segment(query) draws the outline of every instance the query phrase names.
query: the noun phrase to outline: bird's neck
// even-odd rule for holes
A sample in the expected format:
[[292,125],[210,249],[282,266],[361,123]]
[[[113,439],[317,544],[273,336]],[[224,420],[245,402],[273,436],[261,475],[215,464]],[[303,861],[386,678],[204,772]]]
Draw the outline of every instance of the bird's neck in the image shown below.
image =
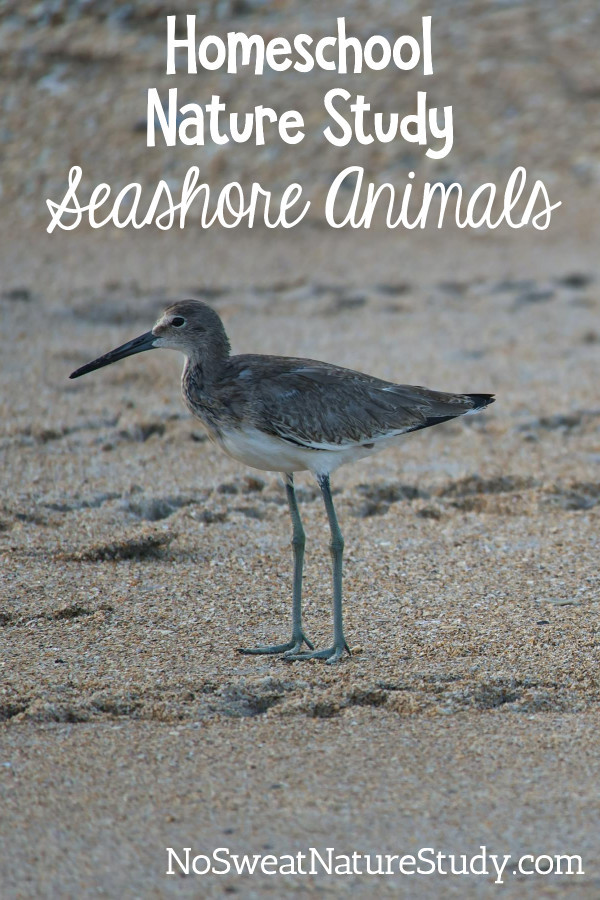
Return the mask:
[[182,375],[184,383],[193,382],[195,389],[204,392],[210,391],[211,387],[218,382],[229,357],[229,347],[213,347],[200,354],[190,354],[186,359]]

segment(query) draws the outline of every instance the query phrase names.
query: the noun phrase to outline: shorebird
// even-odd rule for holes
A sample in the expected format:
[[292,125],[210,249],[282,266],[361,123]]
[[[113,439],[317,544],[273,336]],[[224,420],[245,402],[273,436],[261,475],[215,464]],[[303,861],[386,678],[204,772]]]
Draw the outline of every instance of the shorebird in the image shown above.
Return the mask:
[[[156,348],[179,350],[185,357],[181,382],[183,398],[190,412],[202,422],[210,438],[234,459],[258,469],[282,473],[292,522],[292,540],[294,564],[292,598],[292,633],[289,642],[240,650],[244,654],[282,654],[287,660],[322,659],[334,664],[350,651],[344,634],[342,608],[342,563],[344,543],[331,495],[330,474],[341,465],[369,456],[396,441],[399,436],[447,421],[457,416],[477,412],[493,402],[493,395],[479,393],[457,394],[434,391],[423,387],[395,384],[358,372],[316,360],[249,354],[231,356],[229,340],[219,315],[209,305],[197,300],[184,300],[167,307],[151,330],[77,369],[69,378],[75,378],[129,356]],[[330,529],[333,578],[333,646],[316,651],[302,628],[302,580],[305,538],[294,487],[294,472],[309,470],[316,478],[322,493]]]

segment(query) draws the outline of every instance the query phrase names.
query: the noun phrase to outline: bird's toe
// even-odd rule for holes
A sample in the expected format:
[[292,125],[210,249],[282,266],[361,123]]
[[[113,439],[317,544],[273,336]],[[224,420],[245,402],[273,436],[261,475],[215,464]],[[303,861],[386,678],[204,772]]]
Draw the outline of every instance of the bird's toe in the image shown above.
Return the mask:
[[313,659],[323,660],[328,664],[333,664],[341,660],[346,650],[350,655],[350,651],[346,643],[339,645],[335,645],[329,648],[317,651],[297,653],[290,652],[285,654],[283,658],[287,661],[299,661]]
[[304,643],[312,650],[314,650],[314,646],[310,640],[301,631],[300,635],[293,635],[290,641],[283,644],[261,646],[254,648],[238,648],[238,652],[245,655],[273,655],[282,654],[287,658],[288,654],[298,654]]

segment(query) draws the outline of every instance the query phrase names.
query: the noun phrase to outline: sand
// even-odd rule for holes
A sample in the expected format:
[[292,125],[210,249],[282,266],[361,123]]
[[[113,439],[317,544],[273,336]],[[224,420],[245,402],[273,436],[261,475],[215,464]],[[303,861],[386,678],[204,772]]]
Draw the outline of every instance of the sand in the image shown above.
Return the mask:
[[[584,185],[559,131],[547,161],[564,208],[548,233],[335,232],[309,220],[293,232],[46,232],[42,198],[64,181],[67,137],[57,124],[46,133],[51,151],[43,163],[26,138],[3,159],[9,199],[15,183],[22,187],[0,232],[0,897],[221,897],[225,892],[242,896],[493,896],[495,876],[167,875],[167,847],[196,852],[414,854],[428,846],[442,853],[513,855],[501,888],[505,897],[598,897],[598,574],[600,405],[598,400],[599,284],[596,184]],[[332,480],[345,542],[346,635],[353,655],[337,666],[240,656],[237,647],[288,639],[291,592],[290,522],[277,475],[245,469],[209,443],[180,400],[176,354],[149,352],[75,381],[67,375],[77,366],[148,329],[167,301],[194,295],[220,310],[235,351],[312,356],[403,382],[442,390],[496,392],[497,402],[482,414],[410,435],[373,459],[345,467]],[[305,630],[325,647],[332,634],[327,522],[316,485],[304,474],[296,479],[306,529]],[[149,69],[135,67],[140,58],[142,27],[38,22],[21,40],[38,41],[40,78],[65,28],[139,47],[129,65],[132,85],[150,85]],[[92,145],[87,162],[100,181],[124,151],[116,139],[141,104],[132,87],[120,106],[98,110],[94,135],[113,122],[104,147]],[[573,78],[572,126],[589,152],[595,99],[583,91],[586,36]],[[579,854],[584,874],[513,875],[521,854]],[[516,125],[527,164],[549,122],[524,115]],[[474,45],[488,48],[495,24],[474,3]],[[99,87],[118,91],[118,75],[104,57],[93,57]],[[75,56],[56,77],[93,89]],[[4,73],[22,101],[38,97],[32,82]],[[302,158],[303,178],[318,183],[322,159]],[[507,35],[518,35],[518,10],[499,11]],[[271,27],[270,13],[252,12],[239,27]],[[36,193],[24,193],[28,160],[35,156]],[[554,116],[568,94],[549,92]],[[525,49],[515,37],[518,64],[527,69]],[[459,146],[455,164],[468,168],[470,157]],[[161,47],[160,24],[144,46]]]
[[[327,845],[341,852],[414,852],[425,845],[449,852],[579,853],[586,875],[567,880],[572,896],[596,895],[597,797],[598,410],[595,387],[598,272],[586,247],[493,244],[465,252],[458,285],[447,285],[448,261],[436,241],[423,247],[420,263],[387,235],[379,235],[376,258],[360,239],[308,232],[300,243],[204,237],[203,282],[213,287],[235,349],[311,355],[401,380],[449,389],[497,391],[498,402],[484,414],[411,436],[373,459],[341,470],[333,481],[346,542],[345,609],[352,658],[335,667],[238,656],[236,648],[288,637],[291,587],[290,525],[278,476],[242,468],[210,445],[180,403],[176,355],[154,352],[69,383],[72,368],[146,329],[167,299],[189,293],[196,267],[192,234],[176,241],[185,264],[164,272],[173,247],[118,240],[131,280],[123,285],[105,274],[115,243],[85,235],[44,246],[31,298],[2,300],[3,330],[13,338],[3,353],[2,637],[3,882],[8,896],[218,896],[225,888],[245,895],[318,890],[371,894],[373,881],[217,877],[166,877],[166,846],[282,853]],[[320,646],[331,637],[327,520],[316,488],[306,474],[297,478],[307,537],[306,629]],[[510,875],[506,889],[512,896],[566,889],[558,876],[538,881]],[[418,885],[419,896],[465,895],[458,878]],[[376,890],[414,894],[413,882],[378,879]],[[468,890],[483,896],[493,880],[480,878]],[[585,273],[591,283],[573,288],[573,273]],[[522,299],[543,287],[545,301]],[[13,249],[15,287],[20,248]]]

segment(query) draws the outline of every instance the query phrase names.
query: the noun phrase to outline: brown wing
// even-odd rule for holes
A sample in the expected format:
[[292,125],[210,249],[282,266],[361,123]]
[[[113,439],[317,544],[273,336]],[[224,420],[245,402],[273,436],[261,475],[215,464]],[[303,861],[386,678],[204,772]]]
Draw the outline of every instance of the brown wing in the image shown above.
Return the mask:
[[386,436],[414,431],[481,408],[494,401],[489,394],[453,394],[434,391],[419,386],[397,385],[354,371],[311,360],[248,356],[235,358],[240,367],[235,380],[244,380],[251,389],[251,411],[255,424],[263,430],[300,445],[315,449],[339,449],[350,444],[364,443]]

